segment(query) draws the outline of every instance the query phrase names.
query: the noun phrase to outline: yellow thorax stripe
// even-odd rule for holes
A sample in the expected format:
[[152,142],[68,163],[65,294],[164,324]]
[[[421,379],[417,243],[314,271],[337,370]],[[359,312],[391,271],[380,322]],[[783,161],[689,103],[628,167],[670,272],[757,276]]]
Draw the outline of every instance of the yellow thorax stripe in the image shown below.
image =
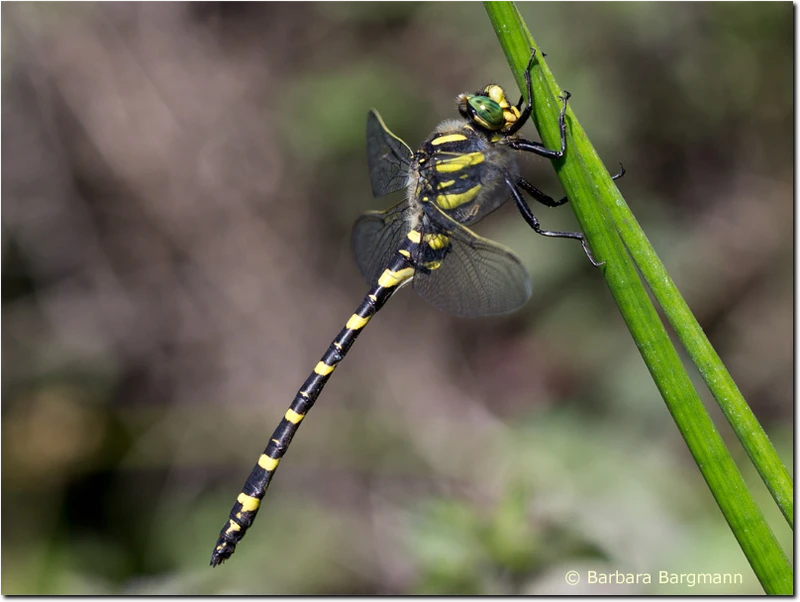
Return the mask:
[[435,165],[435,169],[440,173],[451,173],[482,163],[485,159],[484,153],[479,152],[469,153],[461,154],[452,158],[439,160]]
[[445,210],[451,210],[473,200],[477,196],[483,186],[477,183],[477,185],[462,193],[452,194],[442,194],[436,197],[436,204],[441,208]]
[[467,137],[461,134],[448,134],[436,138],[431,141],[431,145],[439,145],[444,144],[450,142],[454,142],[467,140]]

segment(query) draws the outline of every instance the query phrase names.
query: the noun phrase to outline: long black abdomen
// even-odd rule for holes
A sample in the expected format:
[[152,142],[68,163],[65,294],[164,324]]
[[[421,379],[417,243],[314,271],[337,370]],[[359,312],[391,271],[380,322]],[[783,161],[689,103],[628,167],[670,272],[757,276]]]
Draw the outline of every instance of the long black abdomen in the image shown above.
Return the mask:
[[289,409],[273,433],[269,443],[245,483],[230,513],[228,522],[222,529],[211,558],[211,566],[216,566],[229,558],[233,553],[237,544],[252,524],[258,511],[261,501],[278,466],[302,420],[315,403],[336,365],[343,359],[363,328],[398,288],[412,277],[414,273],[410,257],[416,245],[410,237],[404,243],[378,280],[325,353],[296,395]]

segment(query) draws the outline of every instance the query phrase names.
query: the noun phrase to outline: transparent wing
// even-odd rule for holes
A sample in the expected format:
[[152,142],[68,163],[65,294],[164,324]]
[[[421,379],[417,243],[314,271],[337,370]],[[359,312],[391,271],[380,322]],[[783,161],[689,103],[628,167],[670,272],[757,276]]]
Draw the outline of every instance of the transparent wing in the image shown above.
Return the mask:
[[393,134],[385,125],[376,110],[372,109],[368,114],[367,127],[367,155],[373,194],[376,199],[406,187],[413,153],[406,143]]
[[[506,247],[477,235],[465,227],[451,220],[442,214],[443,219],[450,221],[440,230],[450,238],[450,248],[439,268],[429,271],[417,270],[412,283],[418,294],[437,309],[460,316],[470,317],[510,312],[524,305],[530,297],[532,292],[530,280],[526,270],[517,257]],[[437,225],[430,226],[438,230]]]
[[385,211],[372,211],[362,214],[355,222],[352,233],[352,246],[356,262],[362,274],[370,285],[374,285],[378,278],[389,262],[410,230],[410,220],[408,216],[409,206],[408,201],[403,201]]

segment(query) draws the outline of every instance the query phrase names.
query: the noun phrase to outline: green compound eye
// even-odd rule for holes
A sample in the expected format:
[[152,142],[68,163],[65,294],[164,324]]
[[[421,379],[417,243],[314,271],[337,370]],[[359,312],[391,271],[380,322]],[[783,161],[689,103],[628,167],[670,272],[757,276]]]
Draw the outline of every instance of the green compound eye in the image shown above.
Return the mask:
[[499,104],[486,96],[480,96],[476,95],[468,98],[467,102],[474,111],[473,119],[480,125],[485,128],[492,131],[499,130],[505,125],[505,120],[503,110]]

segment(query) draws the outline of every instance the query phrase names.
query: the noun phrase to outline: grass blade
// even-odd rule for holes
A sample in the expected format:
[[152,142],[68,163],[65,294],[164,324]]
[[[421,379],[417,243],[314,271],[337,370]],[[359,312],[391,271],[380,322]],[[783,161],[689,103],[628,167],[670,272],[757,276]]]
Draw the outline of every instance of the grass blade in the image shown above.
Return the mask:
[[[571,110],[568,114],[567,157],[553,164],[596,258],[607,263],[601,269],[616,303],[665,402],[717,503],[766,592],[776,594],[792,594],[792,568],[748,490],[738,470],[693,386],[641,281],[617,229],[623,233],[626,243],[639,246],[631,251],[652,278],[667,272],[650,265],[652,248],[645,254],[640,237],[617,225],[621,219],[628,228],[639,228],[629,212],[614,211],[622,197]],[[532,48],[536,46],[514,4],[509,2],[486,2],[485,6],[518,84],[524,90],[524,71]],[[539,51],[532,73],[535,102],[532,116],[545,144],[554,147],[559,137],[557,125],[559,87]],[[673,304],[668,313],[681,320],[685,337],[693,335],[691,325],[675,300],[673,286],[659,290],[659,303]],[[788,473],[783,480],[774,461],[782,468],[776,454],[767,462],[769,479],[776,483],[783,499],[787,489]],[[702,361],[714,360],[707,348],[701,344],[689,352]],[[751,438],[758,443],[759,453],[770,459],[771,445],[757,434]],[[719,366],[706,369],[704,379],[720,379]],[[733,398],[730,381],[719,386],[717,393]],[[745,417],[740,425],[743,429],[753,425]],[[764,440],[769,448],[764,453]]]

